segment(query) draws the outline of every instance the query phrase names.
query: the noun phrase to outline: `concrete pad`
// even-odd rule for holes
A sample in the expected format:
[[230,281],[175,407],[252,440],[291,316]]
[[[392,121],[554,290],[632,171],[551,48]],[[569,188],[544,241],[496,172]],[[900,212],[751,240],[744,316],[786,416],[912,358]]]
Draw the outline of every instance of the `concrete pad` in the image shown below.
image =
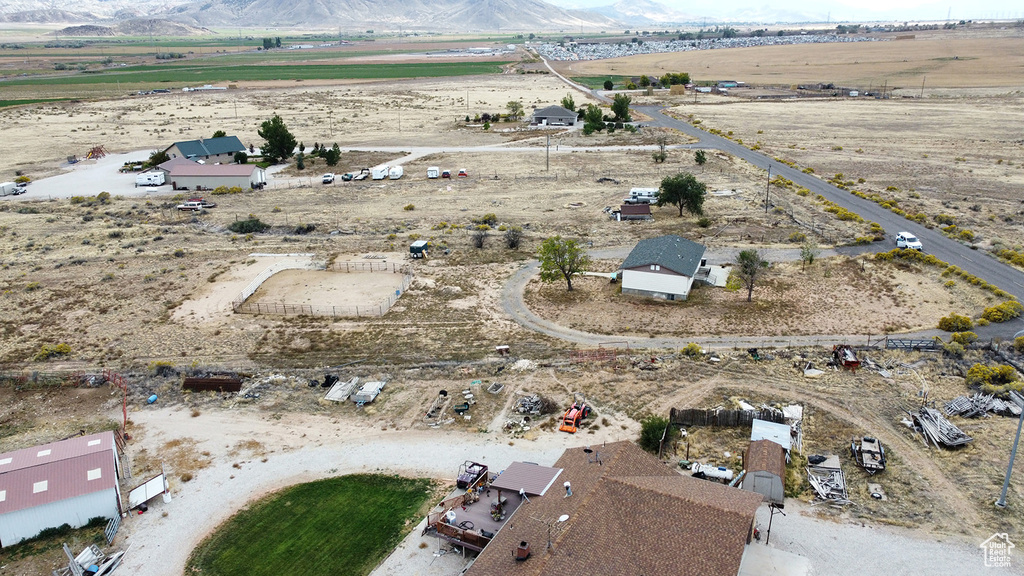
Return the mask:
[[808,559],[793,553],[773,548],[757,543],[753,543],[746,546],[739,570],[738,576],[806,576],[810,574],[811,564]]

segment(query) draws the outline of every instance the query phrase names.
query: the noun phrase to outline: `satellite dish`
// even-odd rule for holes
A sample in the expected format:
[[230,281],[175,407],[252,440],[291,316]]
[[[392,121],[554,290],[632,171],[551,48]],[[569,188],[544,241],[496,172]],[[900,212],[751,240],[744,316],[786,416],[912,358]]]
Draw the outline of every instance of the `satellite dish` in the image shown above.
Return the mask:
[[558,522],[564,522],[568,520],[570,515],[564,514],[558,518]]

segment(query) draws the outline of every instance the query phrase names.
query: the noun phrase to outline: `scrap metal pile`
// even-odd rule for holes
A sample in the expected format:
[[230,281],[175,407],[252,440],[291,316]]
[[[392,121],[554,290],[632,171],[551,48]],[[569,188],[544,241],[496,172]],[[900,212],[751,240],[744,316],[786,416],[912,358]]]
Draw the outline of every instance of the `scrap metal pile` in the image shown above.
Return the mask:
[[1011,401],[1004,401],[991,394],[984,394],[979,392],[970,397],[960,396],[945,404],[944,410],[947,417],[956,415],[967,418],[989,417],[989,413],[1005,416],[1019,417],[1021,413],[1021,407]]
[[542,401],[541,397],[536,394],[519,398],[516,403],[515,408],[516,411],[521,414],[529,414],[538,415],[541,413]]
[[841,469],[838,456],[833,455],[827,456],[813,455],[808,457],[807,475],[809,483],[819,499],[833,504],[844,505],[850,503],[847,492],[845,476]]
[[921,432],[927,445],[929,441],[937,447],[945,446],[951,448],[962,446],[974,440],[949,421],[937,410],[923,406],[917,413],[908,412],[913,419],[913,427]]

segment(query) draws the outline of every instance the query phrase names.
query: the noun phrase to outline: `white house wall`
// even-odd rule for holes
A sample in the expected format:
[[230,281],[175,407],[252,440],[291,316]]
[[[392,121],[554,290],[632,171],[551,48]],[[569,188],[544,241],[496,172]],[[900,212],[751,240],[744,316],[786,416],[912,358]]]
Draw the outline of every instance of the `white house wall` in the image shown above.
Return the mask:
[[239,187],[243,189],[249,189],[251,185],[249,176],[178,176],[173,179],[173,183],[176,189],[185,188],[195,191],[197,186],[201,186],[205,189],[214,189],[221,186],[232,187]]
[[686,276],[654,272],[656,273],[625,269],[622,275],[622,293],[627,294],[633,294],[664,298],[668,295],[675,295],[677,299],[685,299],[689,292],[692,285],[693,279]]
[[75,528],[83,526],[92,518],[99,516],[110,518],[119,515],[118,494],[112,486],[111,488],[30,508],[14,511],[0,516],[0,542],[5,547],[35,536],[44,529],[58,527],[66,523]]

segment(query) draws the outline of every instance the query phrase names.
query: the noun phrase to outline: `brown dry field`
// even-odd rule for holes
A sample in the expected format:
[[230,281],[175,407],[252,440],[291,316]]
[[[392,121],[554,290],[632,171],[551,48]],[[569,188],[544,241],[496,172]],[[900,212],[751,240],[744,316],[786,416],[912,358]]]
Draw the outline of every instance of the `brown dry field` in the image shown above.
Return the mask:
[[1024,27],[979,31],[938,31],[918,32],[913,40],[891,40],[896,34],[877,35],[879,42],[804,44],[653,54],[597,61],[584,61],[556,64],[559,70],[575,76],[597,76],[608,74],[660,76],[668,72],[689,72],[695,81],[731,79],[759,85],[780,85],[787,86],[820,82],[865,89],[872,85],[879,89],[887,81],[890,88],[916,93],[924,79],[927,87],[952,89],[965,88],[988,88],[1018,90],[1024,87]]
[[[960,452],[929,450],[899,423],[901,407],[916,404],[921,381],[900,364],[917,362],[934,399],[946,400],[964,392],[962,366],[989,358],[972,350],[963,361],[895,352],[871,353],[898,370],[893,380],[868,372],[829,372],[820,381],[805,380],[792,365],[803,357],[824,365],[825,349],[779,350],[775,361],[755,363],[741,352],[724,351],[722,363],[690,360],[662,350],[655,370],[644,370],[641,356],[598,367],[565,363],[570,344],[526,330],[504,316],[500,289],[545,237],[555,234],[577,237],[597,248],[618,248],[658,234],[675,233],[716,246],[795,247],[786,240],[808,220],[823,228],[818,243],[845,242],[865,233],[866,225],[838,222],[810,197],[780,194],[778,211],[762,211],[763,173],[720,153],[698,168],[690,151],[671,151],[665,164],[654,164],[648,151],[599,151],[601,145],[652,144],[660,134],[556,134],[551,145],[582,147],[551,154],[551,171],[544,171],[543,135],[466,128],[458,119],[468,113],[501,111],[508,100],[521,98],[527,108],[558,102],[568,89],[547,75],[505,75],[485,78],[246,90],[218,95],[187,95],[26,107],[0,111],[7,137],[0,144],[3,181],[19,168],[36,178],[57,172],[60,159],[103,142],[111,152],[151,149],[223,129],[255,143],[258,121],[279,112],[298,139],[370,151],[376,146],[475,146],[512,142],[531,151],[436,153],[407,163],[404,180],[285,188],[215,198],[220,207],[193,218],[174,211],[175,197],[115,198],[109,203],[0,202],[0,358],[15,370],[91,370],[108,365],[132,374],[132,409],[140,408],[148,394],[159,393],[163,402],[203,411],[252,411],[270,420],[320,412],[369,426],[422,429],[421,414],[440,387],[456,391],[470,379],[501,379],[517,391],[545,393],[561,406],[579,389],[596,402],[592,427],[635,427],[634,419],[672,407],[714,407],[730,396],[809,405],[807,443],[815,451],[845,452],[849,435],[870,433],[884,439],[897,466],[879,479],[892,499],[887,507],[869,500],[858,471],[849,469],[858,506],[838,519],[896,524],[946,534],[1020,530],[1022,519],[997,515],[991,508],[1013,423],[1001,418],[960,422],[978,440]],[[1020,95],[936,97],[917,101],[756,103],[680,105],[680,110],[779,155],[814,167],[817,172],[843,171],[881,189],[893,182],[929,210],[942,206],[989,237],[989,215],[1008,216],[1023,159],[1005,113],[1019,114]],[[749,305],[740,293],[703,288],[684,306],[624,299],[602,280],[585,279],[571,296],[556,285],[528,288],[529,306],[546,318],[581,329],[636,334],[804,334],[928,327],[951,310],[976,316],[990,299],[958,283],[950,290],[932,270],[836,256],[806,270],[779,263]],[[430,239],[440,248],[414,266],[416,281],[384,318],[357,321],[218,314],[190,320],[177,314],[241,270],[259,268],[251,253],[314,253],[316,258],[401,252],[415,238]],[[86,426],[105,426],[120,413],[116,398],[105,388],[70,402],[66,391],[9,389],[0,387],[0,439],[14,447],[59,438]],[[613,223],[601,212],[633,186],[655,186],[662,177],[691,170],[713,190],[737,190],[736,196],[707,198],[708,227],[656,207],[654,223]],[[157,359],[183,369],[238,369],[259,378],[285,373],[251,407],[216,395],[180,393],[177,378],[153,378],[146,365]],[[378,404],[363,412],[326,405],[306,391],[306,378],[322,376],[325,367],[359,359],[360,377],[391,371],[394,377]],[[1003,202],[974,213],[929,172],[953,155],[967,158],[954,173]],[[495,230],[482,251],[471,247],[468,227],[489,212],[503,224],[524,226],[527,240],[517,252],[504,249]],[[487,398],[473,422],[456,425],[496,435],[506,404]],[[962,115],[994,133],[974,138],[992,165],[956,148],[969,124],[949,121]],[[227,224],[253,213],[275,228],[252,237],[230,234]],[[914,106],[926,106],[947,123],[903,122],[897,139],[888,129]],[[468,168],[471,178],[440,183],[421,177],[428,165]],[[511,344],[514,356],[542,363],[518,372],[494,358],[494,345]],[[71,356],[48,362],[32,360],[42,344],[69,343]],[[205,457],[168,445],[180,468],[202,473]],[[823,123],[853,118],[840,152]],[[337,172],[360,167],[378,151],[345,154]],[[310,236],[293,234],[299,222],[318,226]],[[877,177],[861,157],[873,157],[884,177]],[[554,434],[539,426],[524,441]],[[1006,234],[1024,238],[1019,229],[1005,224]],[[596,183],[602,177],[617,178],[620,184]],[[1011,498],[1024,497],[1016,484]]]

